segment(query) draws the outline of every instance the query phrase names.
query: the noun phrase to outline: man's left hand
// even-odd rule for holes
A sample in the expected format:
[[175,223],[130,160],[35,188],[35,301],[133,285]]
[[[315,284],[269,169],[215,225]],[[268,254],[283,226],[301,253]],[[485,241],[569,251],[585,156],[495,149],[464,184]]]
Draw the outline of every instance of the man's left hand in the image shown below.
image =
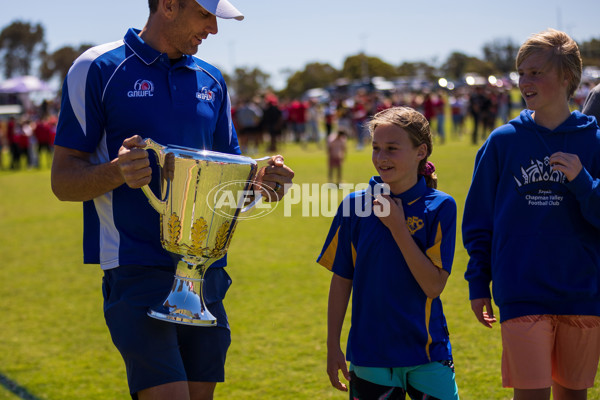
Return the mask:
[[279,201],[285,194],[291,185],[294,175],[294,171],[286,165],[285,165],[283,156],[279,155],[274,155],[269,161],[269,165],[260,170],[255,181],[259,184],[254,187],[261,192],[265,201]]

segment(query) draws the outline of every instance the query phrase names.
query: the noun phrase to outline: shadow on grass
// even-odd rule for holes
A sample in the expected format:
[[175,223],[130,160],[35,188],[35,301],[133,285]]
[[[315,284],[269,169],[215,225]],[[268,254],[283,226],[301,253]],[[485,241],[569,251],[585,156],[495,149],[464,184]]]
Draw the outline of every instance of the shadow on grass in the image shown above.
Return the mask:
[[25,388],[21,386],[17,383],[13,381],[1,373],[0,374],[0,384],[9,391],[17,396],[21,399],[26,400],[39,400],[41,399],[32,394]]

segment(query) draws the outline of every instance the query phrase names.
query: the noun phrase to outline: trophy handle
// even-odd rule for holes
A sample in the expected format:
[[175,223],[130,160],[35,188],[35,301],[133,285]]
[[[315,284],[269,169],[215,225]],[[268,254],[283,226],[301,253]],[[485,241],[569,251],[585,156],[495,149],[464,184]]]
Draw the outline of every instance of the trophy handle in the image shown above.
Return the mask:
[[[166,208],[167,202],[159,199],[150,188],[149,185],[144,185],[141,189],[148,199],[151,205],[159,214],[164,215],[166,214]],[[153,151],[157,156],[160,167],[163,168],[165,164],[165,155],[164,150],[166,147],[156,142],[149,138],[148,138],[143,141],[147,144],[143,149]],[[167,184],[170,185],[170,181],[168,179]]]
[[270,156],[266,156],[258,159],[254,159],[255,162],[256,160],[257,166],[257,171],[264,167],[268,165],[269,159],[270,161],[272,157]]
[[[263,197],[261,193],[258,193],[255,197],[252,202],[245,207],[241,209],[240,213],[245,213],[250,211],[261,201]],[[261,169],[267,166],[269,161],[272,157],[268,156],[253,160],[257,162],[256,169],[256,173],[255,177]]]

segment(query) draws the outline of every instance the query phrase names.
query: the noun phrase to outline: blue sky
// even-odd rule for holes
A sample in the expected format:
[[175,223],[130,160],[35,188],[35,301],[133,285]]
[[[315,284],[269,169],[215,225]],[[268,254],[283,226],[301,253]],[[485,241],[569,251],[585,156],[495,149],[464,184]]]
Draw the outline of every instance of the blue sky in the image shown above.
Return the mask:
[[[345,58],[363,51],[370,56],[376,56],[393,65],[398,65],[405,61],[423,61],[436,65],[442,63],[453,50],[480,58],[483,45],[497,39],[509,38],[519,45],[531,34],[550,27],[566,31],[578,42],[600,37],[600,0],[581,0],[575,3],[555,0],[505,0],[501,2],[484,0],[425,1],[379,0],[360,1],[356,0],[230,0],[247,16],[243,21],[219,20],[219,33],[206,39],[199,49],[198,56],[231,74],[234,67],[257,67],[272,76],[271,83],[280,88],[285,79],[287,70],[301,70],[308,62],[325,62],[340,69]],[[142,28],[148,16],[147,0],[108,0],[98,1],[74,0],[22,0],[5,3],[0,14],[0,29],[18,19],[33,23],[41,23],[45,28],[49,50],[53,51],[65,45],[77,46],[82,43],[99,44],[121,39],[128,27]]]

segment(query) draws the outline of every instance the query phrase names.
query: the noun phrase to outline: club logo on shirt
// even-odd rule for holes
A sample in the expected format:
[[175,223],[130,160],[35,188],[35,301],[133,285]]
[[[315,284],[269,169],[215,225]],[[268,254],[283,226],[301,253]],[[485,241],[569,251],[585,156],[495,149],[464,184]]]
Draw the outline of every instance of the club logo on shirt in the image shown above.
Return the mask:
[[561,171],[553,170],[549,163],[549,157],[547,156],[542,160],[530,160],[530,165],[525,167],[521,166],[520,171],[522,177],[513,176],[517,185],[517,189],[521,194],[525,193],[536,192],[541,189],[548,189],[551,187],[556,188],[565,183],[566,177]]
[[416,232],[424,227],[424,223],[423,220],[417,217],[407,217],[406,222],[407,226],[411,235],[414,235]]
[[127,92],[128,97],[132,98],[143,97],[152,97],[154,94],[154,85],[151,81],[147,80],[140,79],[135,82],[134,86],[134,90]]
[[196,95],[197,99],[201,101],[212,102],[214,98],[214,93],[206,87],[203,87],[200,91],[196,93]]

